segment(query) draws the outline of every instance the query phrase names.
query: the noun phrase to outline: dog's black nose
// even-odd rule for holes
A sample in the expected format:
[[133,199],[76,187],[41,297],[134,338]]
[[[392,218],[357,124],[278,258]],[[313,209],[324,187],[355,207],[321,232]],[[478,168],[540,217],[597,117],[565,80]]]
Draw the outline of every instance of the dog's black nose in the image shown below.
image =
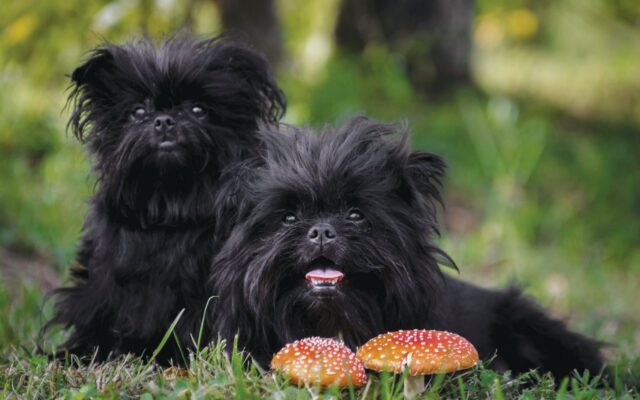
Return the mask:
[[157,116],[154,121],[154,127],[157,133],[158,132],[164,132],[172,130],[175,126],[175,121],[171,116],[164,114]]
[[318,223],[311,227],[308,233],[308,237],[311,242],[317,244],[326,244],[332,241],[336,238],[336,232],[333,226],[329,224],[325,223]]

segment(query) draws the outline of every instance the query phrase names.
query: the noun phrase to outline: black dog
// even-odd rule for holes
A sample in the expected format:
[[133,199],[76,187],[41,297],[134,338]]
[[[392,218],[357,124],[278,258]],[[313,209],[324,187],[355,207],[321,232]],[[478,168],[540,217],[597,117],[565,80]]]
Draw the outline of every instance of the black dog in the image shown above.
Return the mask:
[[407,132],[397,133],[393,126],[362,118],[355,118],[338,130],[327,129],[318,135],[302,131],[289,135],[264,135],[268,143],[265,167],[256,173],[252,187],[253,210],[248,219],[236,228],[217,257],[211,291],[219,296],[213,320],[222,337],[230,340],[239,332],[240,347],[246,349],[265,366],[273,353],[292,340],[313,335],[340,337],[353,349],[381,332],[413,328],[441,329],[459,333],[471,341],[485,360],[498,353],[493,367],[520,372],[535,368],[563,377],[575,369],[599,373],[602,363],[597,342],[568,330],[563,323],[549,317],[516,289],[490,292],[442,274],[437,261],[449,259],[432,241],[437,232],[436,205],[441,201],[439,188],[446,166],[440,157],[426,152],[410,150]]
[[[56,316],[47,326],[59,324],[73,329],[64,347],[71,352],[83,355],[92,354],[96,346],[98,359],[103,359],[110,353],[151,354],[181,310],[186,309],[175,330],[183,348],[190,347],[203,313],[207,297],[204,284],[214,252],[234,222],[235,209],[242,199],[237,197],[235,166],[256,159],[258,124],[277,122],[284,112],[285,100],[264,57],[241,44],[219,38],[206,40],[180,35],[157,46],[145,39],[121,46],[106,44],[94,50],[87,61],[71,74],[72,92],[69,100],[73,108],[69,126],[93,156],[98,183],[83,230],[76,266],[71,273],[76,285],[57,290]],[[177,360],[177,346],[169,345],[158,357],[160,361]]]

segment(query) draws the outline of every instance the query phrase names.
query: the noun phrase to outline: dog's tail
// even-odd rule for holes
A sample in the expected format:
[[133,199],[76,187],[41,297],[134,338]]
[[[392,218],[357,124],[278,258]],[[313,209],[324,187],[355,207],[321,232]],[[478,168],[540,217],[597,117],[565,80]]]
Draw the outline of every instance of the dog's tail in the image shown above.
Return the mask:
[[523,296],[519,288],[513,287],[506,290],[496,307],[497,321],[492,333],[497,344],[499,356],[505,360],[514,372],[518,373],[536,369],[543,373],[550,372],[559,381],[562,377],[569,376],[575,371],[582,373],[587,369],[592,377],[604,372],[604,364],[601,351],[604,344],[575,332],[570,331],[564,322],[550,317],[533,301]]

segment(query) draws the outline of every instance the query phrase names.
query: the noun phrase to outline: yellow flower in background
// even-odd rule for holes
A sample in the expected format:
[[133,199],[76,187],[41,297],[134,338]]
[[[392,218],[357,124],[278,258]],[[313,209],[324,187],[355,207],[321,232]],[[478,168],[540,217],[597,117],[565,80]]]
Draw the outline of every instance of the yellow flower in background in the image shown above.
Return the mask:
[[538,19],[535,13],[528,9],[524,8],[519,8],[509,12],[506,19],[507,29],[509,33],[514,39],[525,40],[532,38],[538,32]]
[[498,46],[503,42],[505,35],[505,28],[503,19],[498,15],[494,13],[488,13],[478,17],[474,33],[474,40],[479,47],[490,48]]
[[4,32],[4,37],[7,43],[12,44],[16,44],[24,40],[30,36],[36,28],[37,24],[37,17],[32,14],[28,14],[22,16],[7,26]]

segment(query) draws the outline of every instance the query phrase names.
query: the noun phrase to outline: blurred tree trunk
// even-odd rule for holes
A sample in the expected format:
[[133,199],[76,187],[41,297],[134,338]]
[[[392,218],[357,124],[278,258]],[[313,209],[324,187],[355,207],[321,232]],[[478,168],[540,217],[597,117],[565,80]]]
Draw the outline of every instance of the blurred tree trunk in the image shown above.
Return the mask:
[[457,85],[469,83],[469,61],[471,46],[471,34],[474,12],[474,0],[342,0],[336,28],[336,38],[337,46],[347,52],[361,52],[369,42],[386,43],[392,52],[403,56],[407,74],[414,87],[422,93],[431,93],[445,91]]
[[217,5],[221,15],[222,24],[225,31],[241,39],[245,40],[259,50],[264,53],[272,64],[277,65],[281,59],[282,53],[282,37],[277,18],[274,0],[213,0]]
[[185,8],[182,25],[188,32],[194,32],[194,22],[195,24],[194,16],[197,0],[186,0]]
[[149,24],[149,18],[152,12],[153,5],[151,0],[139,0],[139,28],[143,36],[148,36],[149,30],[148,28]]

